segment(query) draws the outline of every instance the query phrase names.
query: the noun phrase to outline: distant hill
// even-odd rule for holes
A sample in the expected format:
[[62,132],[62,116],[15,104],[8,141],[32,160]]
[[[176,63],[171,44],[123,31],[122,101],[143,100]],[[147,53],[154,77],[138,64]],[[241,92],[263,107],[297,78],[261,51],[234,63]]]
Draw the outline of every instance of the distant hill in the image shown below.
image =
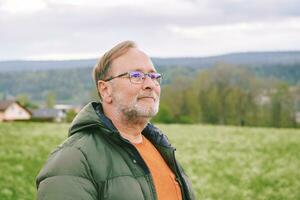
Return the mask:
[[213,65],[217,63],[224,63],[240,65],[246,65],[250,67],[262,66],[277,65],[292,65],[300,63],[300,51],[286,51],[284,52],[257,52],[235,53],[222,55],[218,56],[204,57],[193,57],[171,58],[154,58],[154,62],[159,65],[166,66],[186,66],[195,68],[196,67],[208,67]]
[[67,69],[82,68],[91,67],[95,65],[96,61],[96,59],[86,59],[82,60],[67,60],[57,61],[53,60],[45,61],[28,61],[24,60],[8,61],[0,61],[0,74],[1,72],[22,71],[40,71],[58,69]]
[[[251,67],[263,66],[278,65],[292,65],[300,63],[300,51],[285,51],[281,52],[255,52],[235,53],[222,55],[218,56],[202,57],[185,57],[163,58],[152,58],[154,64],[160,67],[181,66],[185,67],[198,68],[206,68],[221,62],[230,64],[245,65]],[[27,61],[23,60],[9,61],[0,61],[0,72],[17,71],[38,71],[42,70],[63,69],[86,68],[95,66],[97,59],[83,59],[81,60],[65,60],[59,61],[53,60],[45,61]]]
[[[0,61],[0,98],[4,95],[12,95],[25,94],[33,100],[43,101],[49,92],[54,92],[59,102],[74,102],[81,103],[89,100],[91,95],[96,90],[91,76],[92,68],[96,64],[96,59],[87,59],[84,60],[48,61]],[[183,75],[187,75],[192,77],[202,70],[210,68],[219,63],[233,64],[242,67],[248,68],[258,76],[263,77],[273,77],[284,81],[290,84],[300,84],[300,51],[291,51],[287,52],[266,52],[236,53],[210,57],[162,58],[153,58],[153,62],[159,71],[164,74],[164,84],[167,84],[174,76]]]

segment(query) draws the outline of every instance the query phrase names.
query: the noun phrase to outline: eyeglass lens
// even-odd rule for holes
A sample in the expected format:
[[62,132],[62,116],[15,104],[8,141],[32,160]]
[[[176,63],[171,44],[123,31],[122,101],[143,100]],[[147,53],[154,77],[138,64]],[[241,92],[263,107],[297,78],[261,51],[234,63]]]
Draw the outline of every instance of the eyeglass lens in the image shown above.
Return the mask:
[[143,81],[145,77],[146,76],[150,77],[152,80],[159,84],[160,84],[161,78],[161,74],[153,72],[154,73],[145,73],[137,71],[132,71],[134,72],[129,72],[129,76],[131,80],[132,81],[136,83],[140,83],[143,82]]

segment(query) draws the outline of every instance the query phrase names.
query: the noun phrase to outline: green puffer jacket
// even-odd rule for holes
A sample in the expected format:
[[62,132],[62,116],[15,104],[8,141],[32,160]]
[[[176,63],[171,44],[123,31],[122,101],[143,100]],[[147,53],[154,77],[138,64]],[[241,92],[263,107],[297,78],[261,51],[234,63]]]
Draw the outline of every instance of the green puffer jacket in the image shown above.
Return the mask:
[[[37,195],[37,200],[156,200],[157,197],[152,178],[148,168],[135,147],[127,140],[122,138],[117,130],[112,123],[102,112],[102,107],[100,103],[92,102],[85,106],[75,118],[72,123],[67,140],[56,148],[50,155],[45,165],[37,176],[36,182],[38,190]],[[176,160],[174,152],[175,150],[169,143],[165,135],[158,129],[149,123],[143,131],[142,134],[150,140],[160,152],[167,163],[174,172],[181,187],[184,200],[191,200],[195,199],[189,180]]]

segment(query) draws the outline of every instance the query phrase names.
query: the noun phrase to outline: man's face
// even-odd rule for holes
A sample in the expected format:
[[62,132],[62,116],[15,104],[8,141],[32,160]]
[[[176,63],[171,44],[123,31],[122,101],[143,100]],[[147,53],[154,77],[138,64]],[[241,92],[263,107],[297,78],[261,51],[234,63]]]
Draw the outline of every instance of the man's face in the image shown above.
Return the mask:
[[[118,110],[121,113],[129,119],[147,118],[151,118],[157,114],[159,105],[160,89],[160,85],[155,84],[147,75],[145,79],[141,84],[132,83],[126,75],[125,77],[116,78],[111,81],[112,89],[112,103]],[[149,57],[142,52],[135,48],[131,48],[128,52],[116,59],[112,62],[110,74],[114,76],[127,72],[134,71],[140,71],[146,73],[155,72],[155,69]]]

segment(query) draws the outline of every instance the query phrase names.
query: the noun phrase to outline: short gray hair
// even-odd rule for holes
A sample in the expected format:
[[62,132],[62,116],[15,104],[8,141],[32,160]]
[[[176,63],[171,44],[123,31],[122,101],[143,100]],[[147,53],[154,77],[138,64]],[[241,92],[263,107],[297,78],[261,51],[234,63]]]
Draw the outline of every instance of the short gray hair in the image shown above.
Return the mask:
[[131,41],[125,41],[118,44],[104,54],[98,61],[94,67],[93,72],[93,77],[97,88],[98,94],[101,100],[102,100],[101,94],[100,93],[98,89],[98,81],[100,80],[104,80],[106,76],[107,76],[111,66],[112,61],[119,57],[123,55],[131,48],[136,48],[137,46],[135,42]]

